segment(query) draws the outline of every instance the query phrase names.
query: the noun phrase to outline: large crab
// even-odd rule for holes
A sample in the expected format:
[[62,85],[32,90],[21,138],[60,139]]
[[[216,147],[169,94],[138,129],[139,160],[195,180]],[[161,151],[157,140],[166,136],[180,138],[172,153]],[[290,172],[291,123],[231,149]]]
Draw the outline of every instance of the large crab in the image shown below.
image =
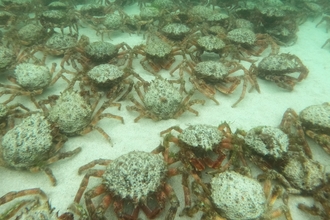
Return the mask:
[[[15,191],[9,192],[1,197],[0,198],[0,206],[10,202],[14,203],[10,208],[6,210],[2,213],[0,213],[0,220],[9,219],[41,219],[64,220],[73,220],[73,214],[68,212],[63,213],[59,216],[55,209],[51,207],[49,200],[46,194],[39,188],[30,188],[32,189],[27,189],[19,191]],[[18,199],[23,196],[26,200],[21,200]],[[20,200],[15,203],[12,201]]]
[[320,105],[313,105],[309,106],[301,111],[299,114],[299,118],[298,118],[297,114],[295,119],[300,121],[307,136],[311,138],[316,142],[329,154],[330,154],[330,121],[329,117],[330,113],[330,103],[327,102]]
[[[190,80],[195,88],[212,100],[217,104],[220,104],[214,97],[217,90],[225,94],[232,94],[243,79],[243,89],[240,98],[231,106],[234,107],[244,98],[246,91],[248,80],[252,85],[251,89],[256,88],[257,91],[260,92],[258,83],[255,76],[250,74],[248,70],[242,65],[236,62],[232,61],[230,62],[226,61],[222,62],[212,61],[202,61],[196,64],[188,60],[182,60],[184,61],[170,72],[172,75],[178,68],[180,72],[180,76],[182,76],[184,70],[191,74]],[[235,76],[230,75],[240,70],[241,70],[245,73],[243,75]]]
[[278,198],[282,196],[285,192],[281,186],[272,186],[269,180],[265,182],[263,188],[258,181],[248,176],[244,176],[241,174],[231,171],[226,171],[216,175],[211,179],[210,188],[211,193],[207,193],[200,189],[197,184],[193,181],[193,191],[197,198],[196,203],[187,213],[188,216],[192,217],[194,213],[200,210],[204,212],[204,213],[201,219],[220,220],[229,219],[240,219],[244,220],[251,219],[275,219],[282,215],[284,215],[287,220],[292,220],[292,218],[288,206],[287,201],[283,200],[285,204],[273,210],[273,205]]
[[[94,220],[105,218],[105,212],[113,202],[114,210],[119,220],[137,220],[140,209],[144,212],[148,219],[156,218],[165,207],[166,200],[170,202],[170,207],[166,215],[165,219],[174,219],[179,205],[179,201],[172,188],[167,181],[169,177],[177,174],[177,170],[168,168],[167,162],[156,150],[151,153],[140,151],[133,151],[123,155],[114,160],[99,159],[91,162],[79,168],[79,174],[88,169],[98,165],[106,166],[105,170],[94,169],[90,169],[85,176],[75,197],[73,207],[77,210],[81,210],[79,204],[82,196],[84,195],[89,217]],[[90,177],[102,178],[102,182],[85,193]],[[97,205],[94,204],[95,198],[102,195],[104,195]]]
[[[197,115],[199,115],[197,111],[191,108],[192,105],[197,104],[204,104],[205,100],[189,100],[192,96],[194,91],[192,89],[184,98],[184,90],[183,85],[184,81],[180,80],[179,82],[181,85],[180,89],[177,88],[168,80],[160,78],[157,78],[150,83],[145,81],[135,84],[135,89],[140,99],[142,100],[143,104],[139,103],[135,98],[131,96],[130,99],[135,105],[133,106],[126,106],[129,111],[133,110],[138,112],[141,114],[133,121],[136,122],[143,117],[151,118],[155,121],[173,118],[177,118],[187,110]],[[144,95],[140,89],[142,85],[144,88]]]
[[[96,130],[102,134],[105,138],[105,139],[111,143],[111,138],[102,128],[97,126],[98,121],[104,118],[114,118],[124,123],[123,118],[119,116],[108,113],[103,113],[103,111],[109,107],[114,106],[120,108],[120,103],[114,103],[110,100],[111,101],[105,101],[99,109],[95,110],[100,99],[99,95],[94,96],[87,94],[81,94],[71,89],[67,89],[59,96],[50,96],[47,100],[39,101],[39,105],[43,108],[45,115],[47,115],[48,120],[58,126],[60,132],[66,135],[70,136],[79,135],[83,135],[92,131],[92,130]],[[44,104],[50,104],[51,108],[48,110]],[[95,97],[96,101],[92,104],[91,103]]]
[[[252,64],[250,71],[254,74],[263,79],[270,81],[275,82],[278,86],[288,90],[293,90],[296,83],[300,82],[307,77],[309,71],[299,58],[295,55],[286,53],[281,53],[279,54],[271,54],[263,59],[259,62],[258,66]],[[297,73],[298,71],[299,75],[296,79],[294,76],[290,76],[289,74]]]
[[147,39],[146,44],[142,44],[134,47],[134,54],[140,54],[144,56],[140,61],[143,68],[147,71],[154,74],[158,73],[162,68],[168,70],[175,61],[175,56],[178,55],[185,56],[181,48],[181,47],[172,46],[163,39],[158,37],[155,35],[149,35]]
[[2,137],[0,151],[0,165],[6,167],[18,170],[28,170],[32,172],[44,171],[50,179],[53,185],[56,185],[56,179],[48,165],[60,160],[74,155],[81,151],[81,148],[77,148],[72,151],[62,153],[60,151],[64,144],[67,138],[63,135],[59,134],[57,130],[42,114],[38,113],[27,117],[19,124],[9,131]]

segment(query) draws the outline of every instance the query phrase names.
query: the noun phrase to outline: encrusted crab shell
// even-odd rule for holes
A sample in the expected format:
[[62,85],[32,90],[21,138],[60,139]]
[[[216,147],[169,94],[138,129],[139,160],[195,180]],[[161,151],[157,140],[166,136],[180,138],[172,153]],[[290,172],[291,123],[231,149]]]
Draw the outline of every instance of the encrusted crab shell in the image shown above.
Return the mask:
[[70,136],[75,135],[81,131],[90,123],[92,115],[92,111],[91,107],[78,92],[74,91],[64,91],[60,96],[55,105],[49,110],[49,114],[48,119],[59,127],[60,131]]
[[65,34],[55,33],[48,39],[45,45],[49,48],[52,49],[58,50],[62,50],[66,49],[71,48],[77,45],[77,39],[76,37]]
[[123,23],[122,18],[119,14],[109,14],[105,16],[105,19],[103,23],[106,28],[112,29],[116,29],[120,28],[120,27],[122,24]]
[[156,192],[165,180],[167,171],[167,167],[165,162],[161,155],[154,154],[140,151],[134,151],[120,156],[108,165],[104,174],[103,175],[103,183],[107,188],[110,191],[124,199],[125,198],[133,199],[137,201],[140,201],[147,198],[150,193]]
[[320,105],[313,105],[309,106],[300,112],[299,117],[300,121],[302,122],[303,126],[314,131],[314,132],[330,134],[330,103],[328,102],[329,103],[324,103]]
[[114,45],[108,42],[98,41],[91,43],[85,47],[85,51],[88,57],[89,57],[95,62],[104,62],[108,61],[117,55],[118,51],[118,48]]
[[214,80],[217,81],[225,78],[228,74],[228,67],[227,67],[223,64],[221,62],[213,61],[202,61],[197,64],[194,69],[195,73],[196,74],[198,78],[206,78],[210,80]]
[[199,46],[204,48],[206,51],[210,51],[219,50],[225,47],[226,45],[224,41],[217,37],[212,35],[208,35],[210,36],[206,36],[200,37],[197,41],[197,42]]
[[198,6],[193,6],[189,11],[190,14],[194,16],[197,16],[204,19],[208,19],[209,16],[213,14],[214,11],[209,7],[201,5],[196,5]]
[[161,29],[162,32],[169,37],[173,39],[181,39],[186,36],[186,35],[191,29],[187,26],[185,24],[177,23],[170,23],[172,24],[168,24]]
[[0,103],[0,122],[2,122],[2,120],[3,120],[7,117],[9,110],[8,106],[4,104]]
[[100,4],[85,4],[83,5],[82,5],[79,11],[81,15],[86,16],[98,16],[102,15],[102,14],[104,10],[105,6]]
[[39,24],[35,24],[29,23],[31,24],[28,24],[19,29],[17,35],[21,44],[28,46],[35,43],[41,41],[39,40],[44,38],[42,37],[47,34],[47,32],[45,28]]
[[35,90],[42,89],[46,87],[50,84],[52,77],[52,75],[49,69],[45,66],[38,65],[30,63],[23,63],[18,65],[17,64],[14,74],[16,78],[18,84],[22,87],[28,90]]
[[144,19],[152,19],[159,16],[160,11],[156,8],[155,7],[147,6],[148,7],[143,7],[140,12],[140,17]]
[[172,49],[172,47],[167,43],[163,41],[158,38],[154,37],[155,38],[152,38],[148,41],[146,46],[145,48],[145,52],[152,57],[155,57],[162,58],[166,56],[171,53]]
[[51,124],[46,120],[44,116],[40,114],[33,114],[26,118],[19,124],[5,134],[2,139],[2,147],[3,159],[6,165],[18,169],[25,169],[35,165],[44,160],[47,159],[48,154],[51,147],[53,138],[51,134],[52,130],[51,128]]
[[109,64],[101,64],[92,68],[87,74],[89,78],[93,80],[96,84],[101,86],[105,86],[110,84],[124,75],[124,72],[115,65]]
[[245,138],[245,143],[252,149],[263,156],[270,156],[275,159],[279,159],[283,157],[287,153],[289,145],[289,139],[287,135],[280,129],[275,127],[269,126],[257,126],[259,127],[252,128],[247,134]]
[[226,171],[212,178],[211,185],[211,189],[212,191],[211,196],[213,201],[217,208],[221,210],[225,215],[228,219],[256,219],[261,216],[262,216],[265,211],[266,203],[266,199],[263,190],[262,186],[255,180],[251,178],[243,176],[239,174],[232,171]]
[[296,152],[290,152],[287,157],[288,157],[288,162],[284,165],[283,169],[283,173],[292,185],[297,188],[309,192],[311,192],[323,184],[324,180],[324,166],[320,164],[320,163],[316,161],[311,159],[304,155]]
[[4,70],[10,67],[15,61],[16,57],[12,50],[9,49],[3,46],[0,46],[0,70]]
[[211,150],[213,150],[214,147],[221,142],[224,137],[224,135],[219,131],[217,127],[209,125],[203,124],[199,124],[195,125],[191,125],[185,129],[184,128],[183,132],[178,135],[178,138],[187,144],[192,147],[199,148],[201,148],[206,151]]
[[296,69],[302,65],[298,62],[299,58],[294,55],[290,54],[282,53],[280,54],[272,54],[264,58],[260,61],[258,65],[258,69],[262,70],[264,72],[276,73],[280,74],[282,73],[284,74],[288,72]]
[[168,80],[164,79],[154,79],[150,84],[146,93],[144,97],[144,103],[147,109],[151,111],[161,119],[167,119],[172,118],[175,113],[176,113],[182,102],[183,97],[180,93],[178,89],[171,84]]
[[255,43],[256,39],[256,35],[251,29],[245,28],[236,28],[238,29],[234,29],[228,32],[227,37],[230,40],[236,43],[251,45],[252,45]]

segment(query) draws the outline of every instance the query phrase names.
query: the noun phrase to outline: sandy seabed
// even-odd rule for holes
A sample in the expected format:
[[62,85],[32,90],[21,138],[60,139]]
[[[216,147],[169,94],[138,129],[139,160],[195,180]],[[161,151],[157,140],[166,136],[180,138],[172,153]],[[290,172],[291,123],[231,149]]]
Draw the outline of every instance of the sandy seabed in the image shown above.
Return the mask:
[[[46,192],[53,207],[61,213],[66,211],[67,207],[72,203],[83,176],[77,174],[78,167],[98,158],[114,159],[125,153],[135,150],[145,151],[149,152],[159,145],[162,140],[158,133],[176,124],[183,128],[191,124],[203,123],[216,126],[224,121],[229,122],[233,130],[237,128],[248,130],[259,125],[278,126],[283,114],[287,108],[292,108],[298,112],[308,106],[330,101],[330,44],[321,49],[321,45],[330,37],[326,32],[325,24],[321,24],[316,29],[315,25],[322,18],[318,18],[313,21],[309,20],[299,27],[297,43],[292,46],[280,48],[280,52],[293,54],[298,56],[310,71],[308,77],[296,86],[293,91],[289,92],[277,87],[274,83],[258,80],[261,91],[260,95],[255,91],[248,93],[241,103],[235,108],[230,107],[239,98],[241,91],[241,86],[231,95],[216,94],[216,99],[221,103],[217,106],[213,101],[198,95],[193,97],[206,99],[205,106],[196,105],[192,107],[199,112],[199,117],[187,112],[177,119],[173,119],[156,122],[143,118],[136,124],[133,119],[139,115],[135,112],[128,112],[125,106],[133,104],[129,101],[123,101],[121,111],[110,107],[106,112],[122,116],[125,121],[125,125],[114,119],[103,119],[98,123],[112,138],[113,146],[112,148],[99,133],[94,131],[84,136],[70,138],[65,144],[63,151],[72,150],[77,147],[82,147],[82,152],[75,157],[57,162],[50,166],[58,182],[56,187],[51,186],[49,179],[43,172],[37,173],[31,173],[0,168],[0,196],[8,192],[38,187]],[[299,196],[290,196],[290,207],[293,219],[320,219],[301,212],[296,206],[297,203],[313,204],[312,199]],[[130,35],[125,33],[116,32],[111,35],[111,39],[104,39],[115,44],[125,42],[132,47],[145,42],[143,38],[134,34]],[[330,173],[330,156],[324,153],[321,147],[317,146],[314,142],[309,140],[315,159],[325,165],[326,171]],[[143,69],[139,63],[139,59],[135,59],[133,63],[134,70],[147,80],[151,80],[154,76]],[[180,177],[174,177],[169,182],[174,184],[176,193],[182,202],[178,214],[183,207],[183,196],[180,184]],[[59,82],[45,92],[44,98],[51,94],[58,94],[65,86],[65,82]],[[92,31],[84,27],[79,33],[89,35],[91,42],[101,39]],[[164,77],[171,78],[166,70],[159,73]],[[99,181],[91,180],[88,188],[93,187]],[[25,99],[19,96],[16,100],[24,103]],[[175,219],[189,219],[185,217],[178,217]],[[193,218],[198,219],[199,213]],[[0,207],[0,212],[5,207]],[[270,51],[264,53],[266,56]],[[254,177],[258,173],[253,173]],[[161,215],[159,219],[165,217]],[[176,74],[173,78],[178,77]]]

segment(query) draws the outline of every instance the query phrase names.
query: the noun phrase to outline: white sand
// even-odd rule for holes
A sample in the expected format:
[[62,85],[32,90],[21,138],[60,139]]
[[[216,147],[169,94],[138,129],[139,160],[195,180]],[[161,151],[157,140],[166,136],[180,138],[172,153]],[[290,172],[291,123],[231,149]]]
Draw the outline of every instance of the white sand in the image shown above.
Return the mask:
[[[261,88],[261,95],[255,91],[246,94],[245,98],[235,109],[230,106],[237,100],[241,91],[241,85],[230,97],[217,93],[216,98],[221,104],[217,105],[212,101],[207,99],[204,106],[197,105],[192,107],[200,112],[198,117],[188,112],[177,119],[155,122],[150,119],[141,119],[138,123],[134,123],[133,119],[139,115],[135,112],[128,112],[125,106],[133,104],[128,101],[122,103],[122,108],[119,112],[115,108],[111,108],[106,111],[124,117],[125,125],[114,119],[104,119],[98,123],[111,137],[113,141],[112,148],[99,133],[94,131],[84,136],[71,138],[64,146],[64,151],[71,150],[77,147],[82,147],[82,152],[73,158],[60,161],[50,166],[58,181],[58,186],[52,187],[48,178],[43,172],[37,173],[31,173],[0,168],[0,196],[10,191],[39,187],[47,193],[53,206],[62,213],[72,203],[83,176],[76,173],[79,167],[93,160],[100,158],[114,159],[121,155],[134,150],[152,151],[161,141],[159,132],[173,125],[179,125],[184,128],[189,124],[204,123],[216,126],[224,121],[230,122],[233,131],[237,128],[248,129],[260,125],[278,126],[285,110],[290,107],[298,112],[310,105],[319,104],[329,101],[330,89],[330,44],[321,50],[323,44],[329,37],[325,30],[325,24],[315,27],[320,18],[313,21],[308,21],[300,27],[297,43],[293,46],[285,48],[281,48],[281,52],[287,52],[297,55],[308,68],[310,72],[307,79],[298,84],[291,93],[278,87],[273,83],[258,80]],[[130,35],[119,33],[113,33],[111,43],[119,43],[124,41],[132,46],[144,42],[141,36]],[[312,219],[312,217],[303,213],[296,208],[296,202],[305,202],[312,205],[311,200],[306,200],[299,196],[292,196],[290,202],[293,219]],[[325,165],[328,172],[330,171],[329,155],[325,154],[321,148],[310,141],[315,158]],[[154,77],[142,69],[139,60],[134,60],[134,69],[145,79],[149,80]],[[178,195],[182,200],[182,194],[180,186],[180,178],[173,178],[170,183],[177,182],[176,189]],[[54,88],[49,88],[48,93],[59,92],[64,84],[56,83]],[[80,32],[92,36],[91,41],[99,40],[99,37],[95,37],[93,32],[84,29]],[[165,77],[169,77],[165,70],[160,73]],[[100,180],[88,184],[91,187]],[[198,94],[197,98],[204,98]],[[22,100],[21,97],[15,100]],[[187,219],[178,217],[177,219]],[[2,209],[0,206],[0,214]]]

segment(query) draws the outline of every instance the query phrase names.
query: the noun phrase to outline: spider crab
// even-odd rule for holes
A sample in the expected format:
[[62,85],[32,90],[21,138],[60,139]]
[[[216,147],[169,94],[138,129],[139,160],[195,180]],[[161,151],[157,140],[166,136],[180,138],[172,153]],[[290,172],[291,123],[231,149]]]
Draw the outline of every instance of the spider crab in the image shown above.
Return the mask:
[[[158,216],[165,207],[165,202],[170,201],[170,207],[166,215],[165,219],[174,219],[179,205],[178,198],[170,185],[167,181],[169,177],[179,174],[180,171],[176,168],[168,168],[167,156],[163,157],[159,154],[159,150],[157,147],[153,152],[133,151],[123,155],[114,160],[101,159],[93,161],[79,168],[79,173],[88,170],[82,181],[79,189],[75,197],[72,208],[78,211],[83,209],[79,204],[84,194],[88,215],[92,220],[105,219],[106,211],[113,203],[114,210],[118,218],[122,220],[137,220],[140,210],[144,212],[148,219],[152,219]],[[102,178],[102,182],[93,188],[86,192],[85,191],[89,181],[90,177]],[[89,169],[97,165],[106,166],[105,170]],[[94,203],[97,196],[103,196],[98,205]]]

